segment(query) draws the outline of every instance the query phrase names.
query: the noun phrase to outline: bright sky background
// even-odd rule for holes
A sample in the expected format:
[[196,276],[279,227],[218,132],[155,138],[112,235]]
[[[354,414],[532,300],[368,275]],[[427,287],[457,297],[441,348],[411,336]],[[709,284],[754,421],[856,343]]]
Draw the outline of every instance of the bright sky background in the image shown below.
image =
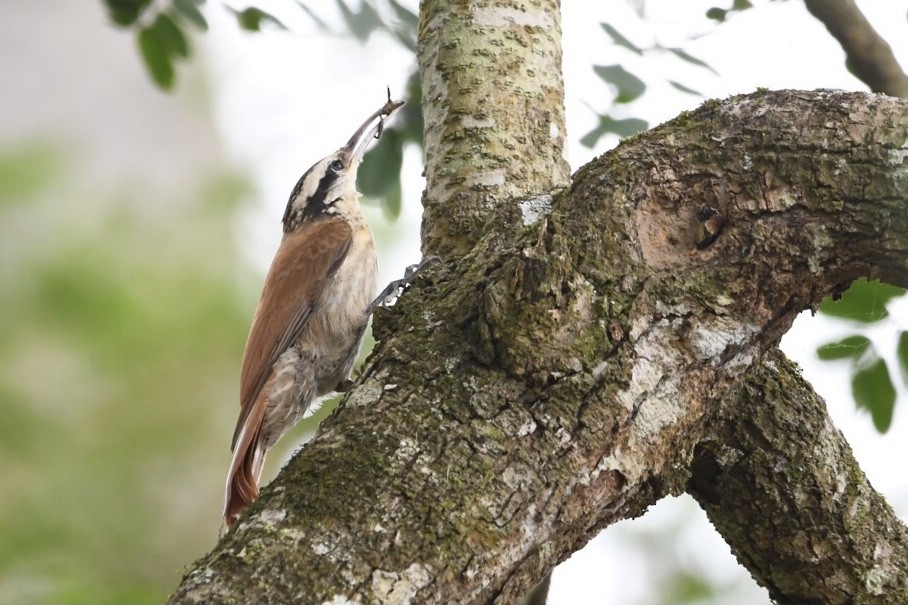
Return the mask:
[[[593,110],[607,111],[613,97],[609,87],[592,73],[591,65],[620,63],[648,83],[647,93],[627,110],[627,115],[647,119],[652,126],[698,106],[705,99],[679,92],[665,82],[671,78],[714,98],[749,92],[756,87],[866,89],[844,69],[842,49],[798,0],[763,3],[718,27],[704,16],[706,9],[723,2],[647,0],[644,22],[624,0],[564,1],[563,21],[569,160],[575,169],[616,143],[604,138],[596,150],[585,149],[577,141],[599,121]],[[280,217],[292,186],[307,167],[345,142],[356,126],[384,100],[386,85],[399,94],[416,60],[387,36],[378,34],[364,47],[346,38],[324,36],[291,0],[256,1],[282,19],[294,33],[239,34],[231,23],[215,23],[206,39],[207,58],[216,94],[218,126],[236,163],[250,171],[265,207],[253,207],[237,220],[246,258],[264,273],[278,242]],[[551,605],[652,602],[647,580],[655,571],[660,532],[678,532],[682,537],[674,554],[689,569],[698,570],[724,584],[746,576],[690,498],[662,502],[640,520],[617,524],[556,571]],[[903,519],[908,519],[908,482],[901,468],[908,457],[908,411],[905,386],[894,376],[902,401],[897,406],[892,429],[884,437],[875,432],[867,415],[854,411],[846,365],[819,364],[814,355],[815,347],[850,333],[840,322],[801,317],[782,343],[786,352],[796,360],[827,401],[837,425],[845,432],[873,485],[887,495]],[[405,156],[404,205],[402,218],[389,228],[375,229],[382,251],[380,279],[385,282],[402,274],[403,267],[419,259],[421,159],[415,148]],[[908,68],[908,0],[867,0],[857,2],[873,25],[893,47],[902,66]],[[607,21],[640,46],[678,46],[710,64],[720,75],[684,63],[668,53],[638,56],[610,44],[598,23]],[[890,354],[890,368],[898,367],[894,358],[896,329],[908,329],[908,301],[894,303],[891,323],[874,327],[871,335],[879,351]],[[743,605],[768,603],[768,598],[749,581],[727,601]],[[626,538],[632,532],[649,536],[648,548]],[[322,16],[337,24],[332,3],[325,3]],[[367,206],[369,221],[382,222],[381,210]],[[210,10],[211,19],[230,18],[220,11]]]

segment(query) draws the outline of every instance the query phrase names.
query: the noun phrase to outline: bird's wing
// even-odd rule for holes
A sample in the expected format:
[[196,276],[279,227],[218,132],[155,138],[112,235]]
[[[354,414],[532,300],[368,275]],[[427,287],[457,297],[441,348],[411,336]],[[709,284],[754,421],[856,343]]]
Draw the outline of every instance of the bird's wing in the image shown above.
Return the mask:
[[256,403],[278,357],[296,340],[318,302],[318,297],[343,261],[349,250],[352,239],[352,229],[345,220],[337,218],[326,218],[306,224],[285,236],[271,265],[255,315],[245,349],[240,378],[241,409],[232,444],[233,448],[253,407]]

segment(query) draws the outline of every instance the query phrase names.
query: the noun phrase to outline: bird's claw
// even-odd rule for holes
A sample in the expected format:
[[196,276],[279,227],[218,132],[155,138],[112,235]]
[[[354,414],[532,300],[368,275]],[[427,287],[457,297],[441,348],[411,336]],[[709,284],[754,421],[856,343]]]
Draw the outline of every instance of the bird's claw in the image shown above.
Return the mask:
[[440,258],[436,256],[428,256],[418,263],[408,266],[405,270],[403,278],[391,282],[367,308],[367,314],[371,314],[377,307],[387,308],[394,305],[399,297],[410,283],[412,279],[428,266],[437,262],[440,262]]

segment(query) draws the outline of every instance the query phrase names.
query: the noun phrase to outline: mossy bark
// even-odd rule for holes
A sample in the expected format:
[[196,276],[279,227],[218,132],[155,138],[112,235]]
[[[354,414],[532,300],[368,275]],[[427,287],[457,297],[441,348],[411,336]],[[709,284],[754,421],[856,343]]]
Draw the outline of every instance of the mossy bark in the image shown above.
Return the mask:
[[899,521],[884,498],[874,491],[854,459],[846,440],[833,425],[823,402],[800,376],[797,367],[776,350],[766,355],[762,364],[752,371],[742,386],[728,392],[696,452],[688,491],[696,498],[738,558],[779,605],[823,604],[828,605],[908,604],[908,529]]
[[[171,599],[171,603],[514,603],[559,563],[611,522],[638,515],[661,497],[698,484],[705,503],[724,500],[708,490],[740,489],[734,482],[690,483],[704,468],[727,472],[720,464],[703,462],[734,423],[769,422],[770,413],[741,415],[727,401],[776,344],[797,313],[864,276],[908,287],[908,102],[856,93],[768,91],[711,103],[630,140],[578,171],[571,187],[553,195],[549,211],[522,213],[518,202],[486,208],[482,234],[468,253],[452,256],[421,275],[393,308],[376,313],[377,346],[354,390],[217,547],[193,566]],[[781,600],[787,586],[758,563],[767,551],[738,545],[734,518],[710,513],[758,578]],[[843,535],[865,559],[882,539],[893,545],[892,562],[908,550],[898,530],[874,540]],[[822,459],[806,457],[799,464],[834,464],[857,469],[846,448],[825,448]],[[815,559],[809,542],[786,545],[786,566]],[[907,565],[886,570],[885,588],[904,586]],[[786,511],[790,506],[762,487],[768,510]],[[765,426],[759,433],[784,440],[785,434]],[[881,595],[874,603],[904,603]],[[878,528],[902,526],[891,518]],[[809,479],[813,470],[788,476]],[[803,532],[822,531],[805,523]]]

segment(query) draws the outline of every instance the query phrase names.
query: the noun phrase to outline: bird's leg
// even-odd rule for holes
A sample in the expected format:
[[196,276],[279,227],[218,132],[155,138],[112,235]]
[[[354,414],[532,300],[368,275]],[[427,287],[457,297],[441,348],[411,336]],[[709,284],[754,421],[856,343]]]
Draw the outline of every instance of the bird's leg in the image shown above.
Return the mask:
[[386,308],[392,306],[414,278],[429,265],[440,262],[440,258],[436,256],[430,256],[423,259],[420,263],[408,266],[405,270],[404,278],[392,281],[367,308],[367,314],[371,314],[376,308],[381,307]]

